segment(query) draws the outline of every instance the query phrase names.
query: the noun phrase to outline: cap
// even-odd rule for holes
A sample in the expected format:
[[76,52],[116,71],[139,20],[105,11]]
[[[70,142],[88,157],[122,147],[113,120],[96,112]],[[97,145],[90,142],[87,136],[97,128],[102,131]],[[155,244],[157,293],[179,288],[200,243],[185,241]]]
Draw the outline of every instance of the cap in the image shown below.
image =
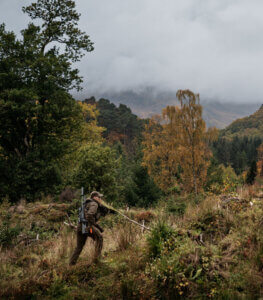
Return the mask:
[[97,196],[98,197],[102,198],[103,196],[104,195],[96,191],[94,191],[90,194],[90,198],[93,198]]

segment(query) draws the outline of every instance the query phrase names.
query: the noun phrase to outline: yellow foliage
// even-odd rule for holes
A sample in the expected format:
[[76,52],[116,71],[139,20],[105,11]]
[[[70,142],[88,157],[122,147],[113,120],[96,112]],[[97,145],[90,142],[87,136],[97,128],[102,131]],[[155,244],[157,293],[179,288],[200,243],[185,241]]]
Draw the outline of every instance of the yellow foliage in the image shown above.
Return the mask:
[[[86,146],[88,143],[103,142],[102,132],[105,131],[103,127],[98,126],[97,122],[97,118],[100,112],[96,109],[96,105],[88,104],[77,100],[77,104],[81,107],[81,111],[80,118],[82,115],[81,127],[79,131],[74,135],[69,133],[69,137],[71,142],[71,150],[68,154],[64,156],[62,164],[64,168],[64,173],[66,178],[71,176],[71,174],[76,166],[76,162],[79,149]],[[77,123],[80,120],[76,120]]]
[[181,169],[180,175],[183,186],[185,190],[196,193],[201,190],[204,184],[211,154],[210,150],[208,149],[207,142],[217,138],[217,131],[211,128],[207,133],[205,123],[202,117],[202,107],[200,104],[199,96],[188,90],[183,91],[179,90],[177,93],[177,97],[180,103],[180,107],[169,106],[164,109],[161,116],[154,116],[146,126],[144,134],[144,151],[143,164],[148,167],[149,172],[153,177],[156,183],[163,189],[174,187],[178,181],[178,170]]
[[96,109],[96,105],[88,104],[86,103],[81,101],[77,101],[81,108],[83,117],[82,132],[82,136],[81,143],[91,142],[96,141],[102,141],[102,135],[101,137],[102,132],[106,129],[97,125],[97,118],[100,112]]
[[175,185],[177,180],[176,177],[178,163],[176,155],[176,138],[172,134],[172,127],[168,121],[167,124],[161,124],[166,119],[166,115],[164,113],[163,117],[159,116],[154,116],[145,127],[144,135],[144,139],[143,143],[144,147],[143,151],[144,155],[143,160],[143,165],[147,167],[150,174],[154,179],[156,183],[161,187],[159,188],[165,189]]
[[257,163],[258,174],[262,177],[263,175],[263,144],[261,144],[257,149],[258,162]]

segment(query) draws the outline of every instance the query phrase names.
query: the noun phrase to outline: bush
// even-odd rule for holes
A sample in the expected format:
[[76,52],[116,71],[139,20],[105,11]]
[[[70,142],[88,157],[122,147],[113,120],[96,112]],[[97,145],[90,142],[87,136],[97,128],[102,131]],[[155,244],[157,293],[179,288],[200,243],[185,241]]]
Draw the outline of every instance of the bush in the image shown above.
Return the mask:
[[187,206],[185,200],[180,198],[174,199],[176,198],[172,197],[167,200],[167,204],[166,209],[168,213],[171,213],[175,215],[180,216],[184,214]]
[[164,247],[166,241],[170,239],[174,234],[175,233],[173,229],[165,223],[159,222],[153,229],[150,234],[147,238],[147,240],[149,251],[149,255],[152,259],[153,258],[159,257]]
[[21,229],[19,225],[18,224],[14,227],[11,227],[11,216],[12,215],[8,214],[6,215],[1,227],[0,228],[0,245],[4,247],[7,247],[12,245],[14,241],[17,237],[21,231]]
[[59,202],[65,203],[66,201],[66,203],[70,202],[71,204],[72,200],[76,197],[76,191],[75,191],[71,188],[70,187],[66,187],[61,193],[59,197]]

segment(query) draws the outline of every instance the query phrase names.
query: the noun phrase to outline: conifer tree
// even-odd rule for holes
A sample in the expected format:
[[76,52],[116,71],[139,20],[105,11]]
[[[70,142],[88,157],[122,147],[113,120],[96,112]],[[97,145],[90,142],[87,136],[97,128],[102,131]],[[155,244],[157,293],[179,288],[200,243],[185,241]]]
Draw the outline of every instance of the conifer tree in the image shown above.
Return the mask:
[[247,184],[252,185],[254,184],[256,176],[257,176],[257,165],[255,160],[253,161],[252,162],[250,168],[247,174],[246,181]]

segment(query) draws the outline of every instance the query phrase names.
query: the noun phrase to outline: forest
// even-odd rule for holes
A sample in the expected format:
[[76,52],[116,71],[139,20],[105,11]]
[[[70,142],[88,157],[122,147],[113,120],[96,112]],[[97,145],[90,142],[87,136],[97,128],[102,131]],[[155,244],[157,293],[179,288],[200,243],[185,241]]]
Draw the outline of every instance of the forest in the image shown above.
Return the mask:
[[[71,90],[80,90],[83,79],[75,66],[85,54],[94,51],[94,45],[89,36],[78,28],[79,16],[73,0],[38,0],[21,10],[32,19],[27,27],[21,31],[21,38],[6,28],[5,24],[0,25],[0,293],[1,299],[210,299],[260,299],[263,295],[263,237],[262,233],[263,193],[263,154],[262,107],[251,116],[237,120],[223,130],[207,127],[203,119],[201,100],[198,93],[188,90],[178,90],[176,95],[178,106],[165,106],[160,114],[144,119],[137,117],[128,106],[123,104],[116,105],[109,99],[89,97],[84,100],[74,99]],[[146,231],[118,215],[108,215],[99,222],[105,228],[103,255],[98,263],[93,263],[94,247],[93,242],[88,242],[76,266],[71,267],[67,264],[75,244],[75,231],[64,223],[77,224],[80,204],[80,190],[83,186],[86,196],[94,190],[103,193],[106,202],[133,220],[148,227]]]

